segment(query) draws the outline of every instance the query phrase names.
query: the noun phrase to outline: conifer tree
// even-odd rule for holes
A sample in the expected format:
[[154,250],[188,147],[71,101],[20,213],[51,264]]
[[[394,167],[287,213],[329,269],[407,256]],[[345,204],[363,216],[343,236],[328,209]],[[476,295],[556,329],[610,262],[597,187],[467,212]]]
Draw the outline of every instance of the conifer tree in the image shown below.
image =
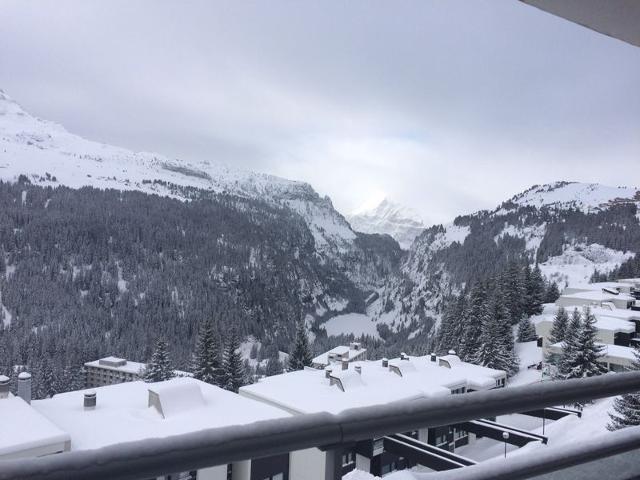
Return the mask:
[[566,329],[563,341],[562,351],[556,362],[557,371],[554,374],[554,378],[561,379],[568,378],[571,368],[571,363],[577,349],[578,335],[579,337],[582,327],[582,321],[580,313],[576,307],[572,313],[572,314]]
[[584,319],[578,334],[577,340],[573,354],[568,360],[567,371],[565,378],[578,378],[595,376],[606,372],[606,368],[602,363],[598,361],[601,356],[603,347],[596,344],[596,336],[597,332],[596,323],[596,319],[587,306],[584,313]]
[[45,360],[40,367],[39,371],[38,386],[37,390],[40,398],[44,398],[53,397],[57,393],[56,388],[56,382],[53,369],[49,361]]
[[553,303],[559,298],[560,294],[557,283],[554,281],[550,283],[549,284],[546,290],[545,295],[544,302],[547,303]]
[[518,324],[517,335],[518,342],[528,342],[533,341],[538,339],[535,328],[531,321],[529,317],[523,316],[520,320]]
[[518,371],[518,367],[519,361],[514,349],[513,337],[506,307],[504,306],[501,293],[498,288],[494,293],[487,308],[487,314],[484,318],[482,326],[479,345],[478,349],[471,359],[472,362],[487,367],[497,369],[504,370],[511,375]]
[[567,311],[564,307],[560,306],[557,311],[553,321],[552,327],[548,339],[549,343],[552,344],[564,341],[566,333],[568,328],[569,318]]
[[541,314],[545,295],[545,284],[539,267],[537,263],[532,271],[527,264],[525,268],[526,307],[524,312],[529,316]]
[[307,335],[305,326],[303,321],[299,321],[296,327],[296,338],[294,348],[289,360],[289,370],[301,370],[306,366],[311,366],[312,362],[312,356]]
[[214,332],[213,326],[211,321],[207,319],[202,324],[198,336],[194,358],[193,370],[194,378],[210,384],[218,385],[221,373],[220,345]]
[[455,350],[457,353],[460,349],[460,343],[464,335],[466,312],[466,295],[463,293],[456,297],[451,298],[446,309],[445,309],[438,334],[437,345],[436,349],[438,354],[445,354],[450,350]]
[[224,351],[223,368],[223,388],[237,393],[240,387],[244,384],[245,376],[243,361],[239,350],[240,342],[238,334],[235,328],[233,328],[225,345]]
[[[613,408],[615,413],[609,413],[611,421],[606,428],[611,431],[616,430],[630,426],[635,426],[640,425],[640,393],[624,394],[616,398],[613,403]],[[633,350],[635,358],[629,370],[637,371],[640,370],[640,351],[637,346]]]
[[168,349],[168,345],[166,341],[160,338],[156,343],[151,360],[144,371],[143,376],[145,382],[158,382],[168,380],[174,377],[174,373],[171,364]]
[[504,303],[509,312],[512,323],[516,322],[521,318],[524,313],[524,302],[526,291],[524,287],[523,278],[520,266],[515,261],[511,261],[507,267],[501,278],[501,284],[504,297]]
[[458,353],[461,359],[465,361],[473,361],[477,356],[481,343],[481,337],[483,326],[488,320],[489,313],[487,308],[486,289],[482,283],[478,283],[472,288],[470,296],[468,314],[466,318],[462,341]]

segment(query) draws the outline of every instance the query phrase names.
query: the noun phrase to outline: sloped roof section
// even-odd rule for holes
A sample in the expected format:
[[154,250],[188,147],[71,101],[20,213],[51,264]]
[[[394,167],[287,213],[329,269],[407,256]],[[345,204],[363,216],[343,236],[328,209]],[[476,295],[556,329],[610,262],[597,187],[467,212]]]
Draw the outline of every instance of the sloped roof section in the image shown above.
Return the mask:
[[633,45],[640,47],[640,2],[636,0],[519,0],[525,3],[534,6],[540,9],[591,29],[600,33],[626,42]]

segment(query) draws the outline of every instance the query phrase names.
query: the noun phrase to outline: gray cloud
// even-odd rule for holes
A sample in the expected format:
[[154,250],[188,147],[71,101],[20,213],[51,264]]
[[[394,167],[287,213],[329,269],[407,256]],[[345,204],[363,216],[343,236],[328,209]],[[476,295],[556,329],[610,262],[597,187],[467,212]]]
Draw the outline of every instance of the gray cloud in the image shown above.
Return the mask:
[[564,179],[620,184],[640,184],[640,50],[511,0],[366,2],[284,1],[265,2],[155,1],[83,1],[29,2],[6,0],[0,6],[0,86],[34,114],[60,122],[70,130],[95,140],[196,160],[207,159],[308,181],[346,212],[381,194],[416,207],[428,221],[444,222],[461,213],[490,207],[532,184]]

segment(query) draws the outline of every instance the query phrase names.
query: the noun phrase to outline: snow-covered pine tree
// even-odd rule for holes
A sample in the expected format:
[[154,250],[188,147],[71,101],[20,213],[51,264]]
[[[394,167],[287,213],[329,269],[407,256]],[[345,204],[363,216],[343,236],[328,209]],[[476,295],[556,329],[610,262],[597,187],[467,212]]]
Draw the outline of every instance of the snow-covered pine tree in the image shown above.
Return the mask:
[[517,335],[517,342],[528,342],[533,341],[538,339],[535,328],[530,319],[530,318],[525,315],[520,320],[518,324]]
[[307,335],[305,326],[303,321],[298,321],[296,328],[296,338],[294,348],[289,360],[289,370],[301,370],[306,366],[311,366],[312,362],[312,356]]
[[545,294],[545,297],[544,302],[547,303],[553,303],[559,298],[560,294],[557,283],[554,281],[548,284]]
[[[640,425],[640,393],[631,393],[629,394],[624,394],[616,398],[613,403],[613,408],[615,413],[609,413],[611,421],[606,428],[611,431],[616,430],[630,426],[635,426]],[[640,370],[640,351],[637,346],[633,350],[635,358],[629,370],[637,371]]]
[[174,377],[174,373],[171,364],[169,355],[167,342],[163,339],[159,339],[156,344],[153,352],[151,360],[144,371],[143,376],[144,381],[149,383],[154,382],[158,382],[168,380]]
[[53,369],[49,361],[45,360],[41,365],[38,371],[39,374],[37,380],[38,380],[37,391],[39,393],[38,398],[44,398],[53,397],[57,393],[56,388],[56,382]]
[[523,278],[520,265],[514,261],[511,261],[502,275],[500,281],[504,297],[504,303],[509,312],[512,324],[518,321],[524,313],[524,305],[523,301],[525,297],[526,293],[523,282]]
[[479,282],[472,288],[469,303],[468,314],[465,319],[465,326],[458,354],[463,361],[472,361],[477,357],[479,349],[481,345],[481,337],[483,326],[488,320],[487,291],[484,285]]
[[553,321],[552,327],[548,339],[548,343],[552,344],[564,341],[568,326],[569,321],[569,317],[567,312],[564,307],[560,306],[557,311]]
[[578,338],[582,328],[582,319],[580,313],[576,307],[572,313],[572,314],[566,329],[563,342],[563,348],[555,363],[557,368],[553,376],[557,379],[562,379],[567,378],[571,369],[571,363],[577,347]]
[[582,325],[577,338],[576,347],[571,358],[568,359],[568,369],[565,378],[578,378],[595,376],[607,372],[606,368],[602,363],[598,361],[601,356],[603,347],[596,344],[596,336],[597,332],[596,323],[596,319],[587,306],[584,312]]
[[496,288],[487,308],[487,314],[482,325],[479,348],[471,360],[474,363],[485,366],[506,371],[509,376],[515,374],[518,370],[519,360],[515,352],[510,320],[508,316],[508,312],[503,302],[503,296],[499,288]]
[[467,300],[466,295],[463,293],[458,296],[451,298],[444,313],[440,327],[436,347],[437,353],[441,354],[445,354],[450,350],[455,350],[457,353],[460,349],[460,344],[463,337],[465,328],[466,308]]
[[242,357],[239,350],[240,342],[237,330],[233,328],[225,345],[224,352],[223,367],[224,381],[223,388],[237,393],[239,389],[244,383],[244,375],[245,375]]
[[525,281],[526,296],[525,298],[526,304],[525,313],[529,316],[541,314],[545,295],[545,283],[538,265],[536,264],[532,271],[527,264],[525,268]]
[[221,373],[221,358],[220,346],[214,331],[213,325],[211,321],[207,319],[202,324],[199,332],[194,356],[193,367],[194,378],[210,384],[218,385]]

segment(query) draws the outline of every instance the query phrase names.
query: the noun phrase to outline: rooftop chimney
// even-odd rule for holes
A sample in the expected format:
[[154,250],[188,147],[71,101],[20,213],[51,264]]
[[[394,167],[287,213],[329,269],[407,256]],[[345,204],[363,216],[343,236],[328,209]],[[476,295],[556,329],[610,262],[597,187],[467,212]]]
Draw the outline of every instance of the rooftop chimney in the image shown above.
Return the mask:
[[403,360],[409,360],[409,356],[405,353],[403,351],[400,355],[400,359]]
[[389,362],[388,358],[382,358],[382,367],[384,368],[388,368]]
[[325,378],[330,378],[332,370],[332,369],[328,367],[326,368],[325,369]]
[[342,370],[347,370],[349,366],[349,364],[348,360],[342,360],[341,366],[342,364]]
[[10,389],[10,378],[4,375],[0,375],[0,399],[3,399],[8,398],[9,393]]
[[29,404],[31,403],[32,391],[32,382],[31,375],[26,372],[22,372],[18,375],[18,379],[17,392],[19,397]]
[[448,352],[449,355],[456,355],[456,351],[452,349],[451,348]]
[[95,391],[91,390],[92,391],[87,391],[84,393],[84,397],[83,404],[85,410],[94,409],[95,409],[97,401],[97,396]]
[[436,362],[436,358],[437,358],[435,353],[431,353],[430,357],[430,361],[432,362]]
[[360,366],[355,366],[355,371],[359,374],[363,373],[362,372],[362,367]]

